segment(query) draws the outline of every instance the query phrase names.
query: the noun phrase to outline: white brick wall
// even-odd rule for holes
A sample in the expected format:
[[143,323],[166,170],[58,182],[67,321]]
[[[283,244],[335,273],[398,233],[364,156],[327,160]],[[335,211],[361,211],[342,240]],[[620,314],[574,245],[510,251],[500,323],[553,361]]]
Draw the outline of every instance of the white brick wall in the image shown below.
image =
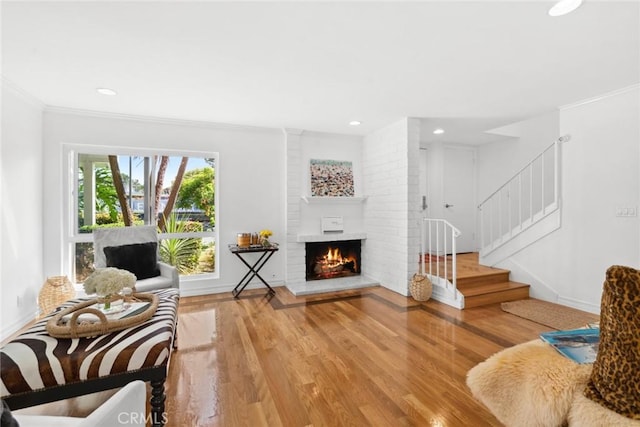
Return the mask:
[[287,217],[286,224],[286,249],[285,272],[285,279],[286,283],[305,282],[305,260],[304,243],[297,242],[297,236],[299,232],[301,219],[300,198],[302,194],[303,183],[300,174],[302,158],[301,157],[301,138],[302,132],[293,130],[285,130],[286,146],[286,152],[287,158],[285,163],[287,180],[286,195],[286,213]]
[[[286,224],[287,246],[286,250],[285,277],[287,285],[297,285],[305,282],[305,243],[300,241],[300,236],[321,234],[321,217],[326,216],[343,216],[345,234],[354,234],[366,236],[363,217],[362,164],[362,150],[363,138],[355,136],[331,134],[294,130],[285,130],[286,150],[286,174],[287,178],[286,213],[287,217]],[[310,197],[309,170],[309,160],[313,158],[350,161],[353,168],[355,197],[351,201],[343,200],[303,202],[301,196]],[[363,272],[367,268],[363,265]]]
[[418,187],[419,165],[419,120],[406,118],[366,137],[363,150],[363,178],[364,192],[369,196],[364,211],[364,223],[368,237],[362,262],[367,265],[367,275],[380,281],[381,285],[404,295],[408,295],[408,280],[417,269],[417,264],[419,245],[419,191]]
[[[326,213],[320,208],[301,207],[301,196],[305,194],[307,186],[304,177],[304,144],[317,144],[326,142],[317,136],[305,138],[300,131],[285,130],[286,146],[287,206],[285,279],[287,283],[305,283],[305,243],[297,241],[298,234],[305,232],[304,227],[310,220],[303,215],[311,216],[316,219],[327,213],[342,215],[347,219],[352,213],[362,217],[362,221],[352,220],[351,225],[358,231],[366,233],[367,239],[363,241],[362,252],[363,273],[388,288],[404,295],[408,295],[408,280],[417,269],[419,245],[419,226],[420,206],[418,182],[419,172],[419,120],[406,118],[365,138],[362,147],[362,159],[354,159],[354,172],[362,171],[362,194],[368,197],[361,208],[332,206]],[[327,135],[326,140],[331,141],[332,137]],[[358,160],[362,163],[359,169]]]

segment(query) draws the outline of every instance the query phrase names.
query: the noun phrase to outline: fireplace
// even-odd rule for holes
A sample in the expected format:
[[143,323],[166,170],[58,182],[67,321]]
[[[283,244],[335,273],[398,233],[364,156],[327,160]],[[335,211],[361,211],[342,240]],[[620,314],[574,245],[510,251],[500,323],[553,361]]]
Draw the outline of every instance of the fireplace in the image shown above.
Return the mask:
[[308,242],[305,244],[306,260],[306,281],[315,280],[330,279],[360,275],[361,269],[361,240],[346,240],[344,241],[318,242]]

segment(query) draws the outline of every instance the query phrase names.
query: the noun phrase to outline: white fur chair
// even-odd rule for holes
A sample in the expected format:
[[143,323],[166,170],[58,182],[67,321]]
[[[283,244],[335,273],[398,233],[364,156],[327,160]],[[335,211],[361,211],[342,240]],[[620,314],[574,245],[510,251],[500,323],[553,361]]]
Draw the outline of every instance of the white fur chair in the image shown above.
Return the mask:
[[40,427],[44,426],[51,427],[65,426],[82,427],[104,427],[127,426],[146,426],[146,387],[143,381],[132,381],[112,396],[85,418],[62,416],[20,414],[20,411],[14,411],[13,416],[21,427]]
[[[159,244],[157,235],[156,226],[150,225],[148,226],[139,226],[108,228],[98,228],[93,231],[94,247],[94,262],[95,268],[103,268],[107,267],[107,258],[103,249],[110,247],[119,247],[144,243],[155,242]],[[135,286],[137,292],[145,292],[151,290],[165,288],[179,288],[179,274],[176,268],[163,262],[157,262],[160,271],[160,275],[153,277],[142,279],[138,279]]]

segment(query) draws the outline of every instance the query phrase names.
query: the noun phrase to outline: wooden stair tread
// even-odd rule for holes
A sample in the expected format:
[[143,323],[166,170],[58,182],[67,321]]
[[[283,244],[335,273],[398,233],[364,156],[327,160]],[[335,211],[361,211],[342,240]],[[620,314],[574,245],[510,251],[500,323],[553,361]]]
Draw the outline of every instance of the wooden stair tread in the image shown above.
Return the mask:
[[[509,301],[529,298],[529,291],[530,285],[509,280],[510,270],[501,269],[480,265],[478,253],[457,254],[456,271],[457,289],[464,298],[464,308],[469,308]],[[434,274],[439,265],[442,278],[445,274],[443,270],[446,265],[446,278],[451,281],[453,269],[451,256],[445,256],[433,257],[429,254],[423,267],[428,274],[430,266]]]
[[509,280],[510,272],[503,270],[501,271],[497,271],[480,275],[464,277],[458,277],[457,282],[458,288],[463,288],[474,287],[479,285],[488,284],[494,284],[508,282]]
[[471,287],[463,288],[459,287],[458,289],[465,297],[469,297],[484,294],[490,293],[501,292],[507,290],[525,288],[529,289],[530,285],[518,282],[510,281],[506,281],[508,282],[493,283],[478,285]]

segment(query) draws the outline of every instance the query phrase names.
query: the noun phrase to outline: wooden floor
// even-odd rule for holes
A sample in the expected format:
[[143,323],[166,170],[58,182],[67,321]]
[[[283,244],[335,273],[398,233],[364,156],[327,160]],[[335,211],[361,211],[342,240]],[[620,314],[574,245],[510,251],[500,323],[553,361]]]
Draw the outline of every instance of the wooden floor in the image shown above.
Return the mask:
[[460,311],[434,301],[420,303],[379,287],[296,298],[284,288],[276,288],[276,295],[268,300],[263,290],[246,291],[236,300],[229,293],[196,297],[181,297],[179,312],[178,349],[172,355],[166,392],[167,426],[496,426],[501,424],[481,405],[472,398],[465,384],[466,373],[472,367],[503,348],[534,339],[548,328],[502,311],[498,304]]

